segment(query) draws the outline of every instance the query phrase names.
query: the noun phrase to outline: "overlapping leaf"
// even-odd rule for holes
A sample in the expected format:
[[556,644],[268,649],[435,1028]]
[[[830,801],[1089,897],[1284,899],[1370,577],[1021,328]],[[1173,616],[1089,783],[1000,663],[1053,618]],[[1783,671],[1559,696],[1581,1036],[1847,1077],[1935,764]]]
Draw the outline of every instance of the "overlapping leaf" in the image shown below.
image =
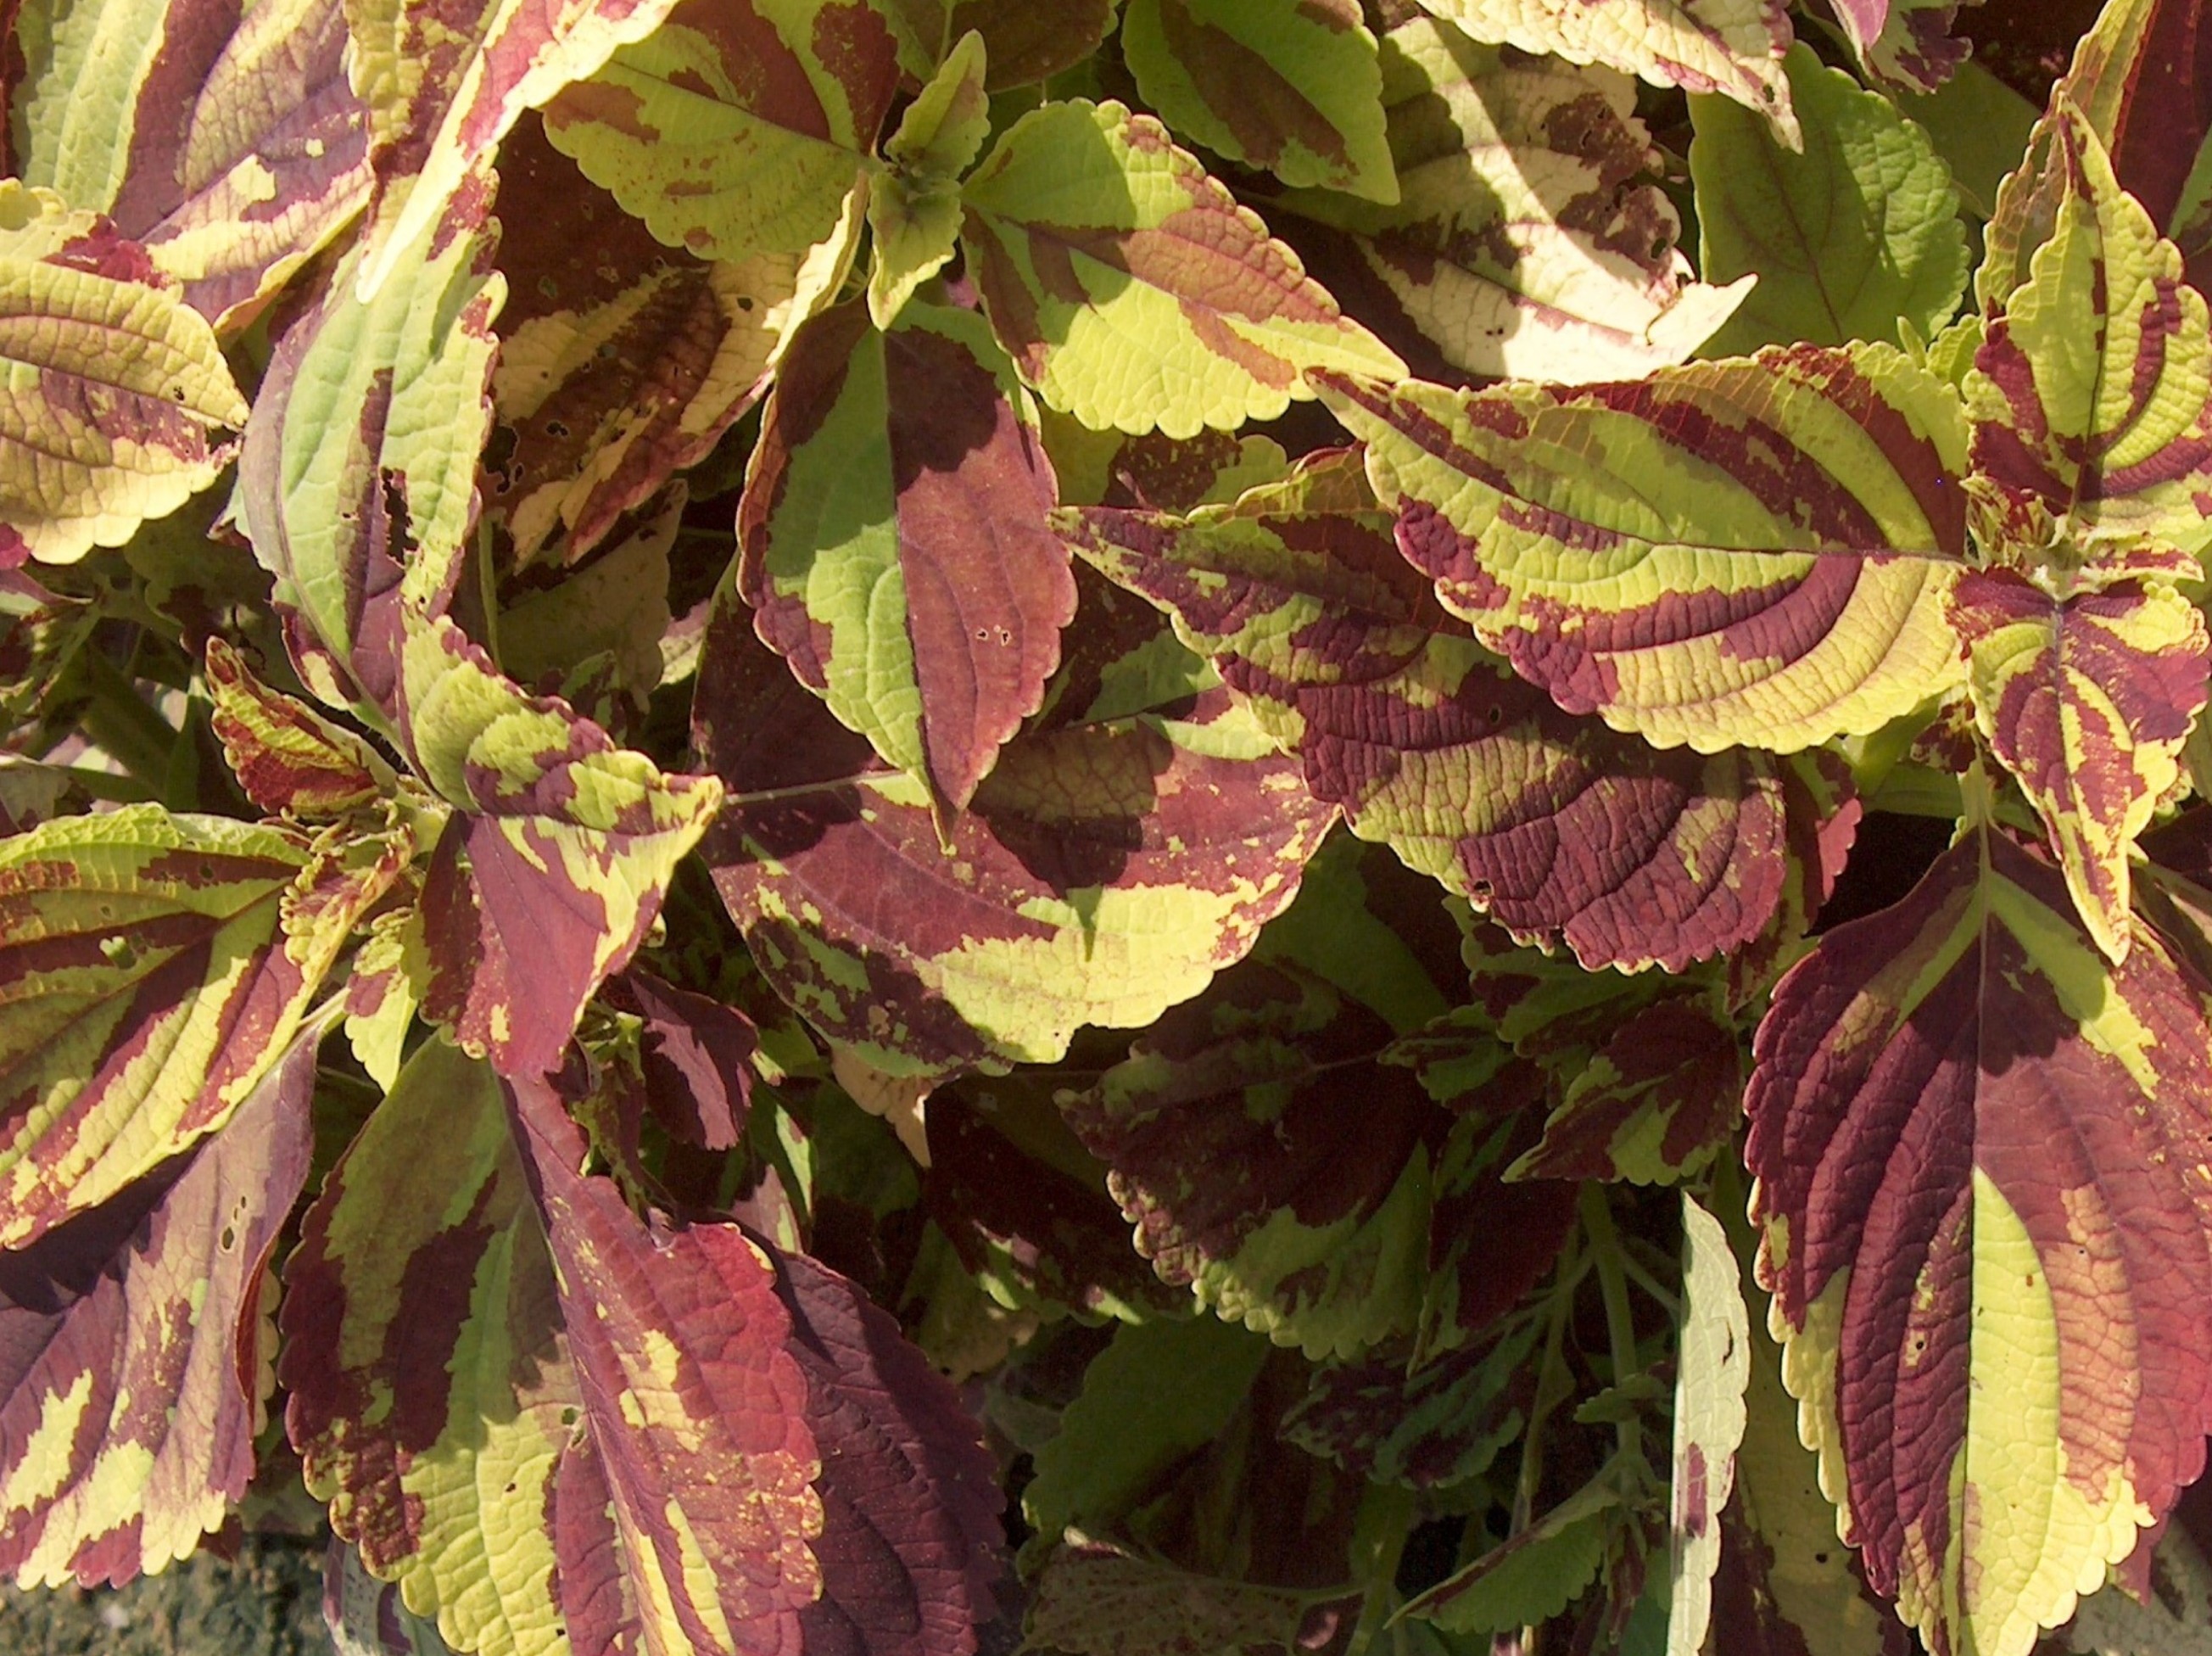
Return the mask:
[[1009,128],[965,185],[963,241],[968,266],[997,334],[1025,379],[1052,405],[1093,427],[1188,436],[1204,426],[1228,428],[1280,415],[1293,399],[1310,396],[1300,374],[1321,367],[1386,375],[1401,371],[1399,361],[1305,274],[1299,259],[1152,119],[1119,105],[1074,100],[1041,107]]
[[391,768],[364,740],[325,719],[310,707],[271,689],[255,676],[235,648],[221,639],[210,639],[206,654],[207,680],[214,707],[210,724],[223,747],[226,759],[248,798],[264,811],[310,819],[337,817],[392,795],[397,781]]
[[1263,757],[1265,742],[1219,691],[1152,714],[1158,697],[1118,697],[1157,649],[1158,630],[1098,616],[1084,642],[1121,685],[1083,656],[1064,666],[1054,706],[1005,750],[942,849],[923,793],[887,769],[754,638],[750,615],[726,590],[708,638],[694,716],[695,742],[733,795],[706,849],[721,892],[769,978],[809,1020],[879,1070],[907,1076],[1059,1057],[1080,1024],[1141,1026],[1249,951],[1261,925],[1285,907],[1334,813],[1304,793],[1292,764]]
[[574,563],[599,545],[626,513],[643,506],[674,472],[700,463],[763,390],[771,368],[798,326],[834,292],[849,261],[854,226],[848,217],[815,249],[714,263],[662,245],[546,143],[540,125],[528,121],[502,147],[496,211],[503,228],[499,262],[514,290],[499,319],[500,354],[490,387],[499,423],[514,431],[514,445],[486,481],[486,509],[510,532],[519,561],[544,554]]
[[877,177],[868,192],[867,211],[875,248],[868,292],[869,312],[878,328],[888,331],[915,288],[949,262],[956,249],[961,218],[958,183],[989,136],[990,118],[984,38],[973,32],[962,38],[906,112],[884,149],[891,170]]
[[[2126,192],[2088,118],[2062,98],[2038,132],[2045,167],[2035,175],[2035,192],[2015,185],[2000,205],[2000,219],[2019,245],[2024,280],[1999,296],[1984,283],[1985,339],[1962,388],[1974,423],[1972,460],[1989,494],[1990,539],[2025,542],[2027,548],[2070,541],[2084,545],[2122,536],[2154,535],[2192,548],[2203,539],[2205,502],[2212,500],[2212,328],[2204,298],[2184,279],[2180,253]],[[2063,562],[2081,555],[2051,545],[2047,556]]]
[[1368,468],[1380,499],[1398,508],[1400,547],[1482,639],[1569,712],[1591,713],[1658,744],[1713,752],[1741,741],[1782,753],[1879,726],[1959,682],[1962,670],[1944,605],[1966,546],[1964,420],[1950,388],[1886,346],[1774,349],[1754,357],[1663,369],[1645,381],[1565,392],[1521,387],[1460,394],[1414,381],[1397,389],[1336,378],[1326,381],[1332,405],[1368,444]]
[[1978,3],[1979,0],[1838,0],[1833,9],[1856,56],[1872,79],[1902,93],[1934,93],[1969,55],[1970,45],[1949,33],[1961,3]]
[[710,776],[669,776],[556,699],[526,696],[448,618],[426,623],[408,619],[399,706],[406,747],[422,776],[454,809],[434,850],[422,898],[432,971],[425,1009],[506,1075],[534,1078],[556,1067],[590,995],[606,974],[622,967],[645,937],[677,862],[696,843],[720,802],[721,787]]
[[151,6],[111,0],[57,9],[33,46],[21,108],[24,181],[52,189],[76,207],[111,213],[120,230],[144,244],[155,266],[181,284],[184,300],[222,329],[240,320],[357,213],[369,192],[367,119],[344,75],[345,17],[338,0],[296,0],[246,10],[220,0]]
[[1869,1580],[1939,1650],[2021,1656],[2157,1523],[2203,1465],[2212,1188],[2208,1186],[2206,983],[2139,923],[2123,962],[2109,964],[2075,920],[2057,870],[1994,828],[1972,826],[1903,904],[1832,931],[1782,983],[1757,1041],[1748,1154],[1766,1233],[1761,1265],[1801,1421]]
[[1790,45],[1791,33],[1785,9],[1778,0],[1420,0],[1424,8],[1482,40],[1504,43],[1530,52],[1553,54],[1577,64],[1600,64],[1662,84],[1725,94],[1767,116],[1787,143],[1797,134],[1787,82],[1779,61]]
[[1804,140],[1796,154],[1779,145],[1765,125],[1726,100],[1706,96],[1691,103],[1697,137],[1691,149],[1704,276],[1712,283],[1755,275],[1757,285],[1711,342],[1708,355],[1726,355],[1771,343],[1807,342],[1836,346],[1857,338],[1899,343],[1903,326],[1929,339],[1951,320],[1967,273],[1966,241],[1950,172],[1927,135],[1887,99],[1820,64],[1809,47],[1799,46],[1786,60]]
[[546,135],[665,242],[717,261],[802,253],[830,234],[866,167],[897,83],[897,52],[888,22],[866,0],[683,0],[655,32],[618,52],[594,76],[565,93],[545,109]]
[[356,1543],[371,1572],[399,1583],[408,1608],[437,1623],[454,1647],[507,1656],[562,1651],[557,1543],[545,1519],[580,1405],[557,1314],[554,1270],[492,1075],[435,1037],[423,1043],[325,1184],[287,1265],[280,1378],[289,1396],[286,1428],[339,1535]]
[[1721,289],[1692,281],[1675,210],[1652,180],[1659,159],[1634,111],[1634,82],[1607,70],[1579,70],[1480,45],[1449,25],[1413,14],[1384,33],[1380,48],[1389,143],[1401,193],[1392,207],[1313,190],[1292,193],[1285,204],[1321,225],[1333,226],[1346,246],[1334,258],[1328,233],[1308,229],[1297,238],[1326,262],[1327,278],[1411,361],[1433,351],[1457,372],[1576,382],[1615,378],[1683,360],[1729,315],[1748,284]]
[[1565,940],[1585,965],[1664,964],[1668,970],[1744,947],[1772,922],[1790,882],[1792,819],[1825,815],[1791,780],[1791,764],[1749,749],[1662,753],[1593,719],[1571,717],[1503,667],[1438,609],[1427,581],[1400,556],[1352,454],[1310,460],[1281,484],[1255,488],[1231,507],[1202,508],[1187,517],[1095,508],[1071,520],[1079,551],[1106,574],[1170,612],[1185,643],[1207,654],[1278,743],[1299,757],[1315,796],[1342,806],[1356,833],[1382,841],[1526,940]]
[[1682,1202],[1684,1295],[1680,1325],[1680,1364],[1674,1392],[1672,1500],[1668,1529],[1669,1651],[1695,1653],[1704,1649],[1711,1619],[1712,1580],[1723,1548],[1722,1513],[1735,1485],[1737,1452],[1747,1428],[1745,1397],[1752,1358],[1749,1325],[1735,1254],[1720,1222],[1686,1193]]
[[1294,0],[1128,0],[1120,33],[1123,53],[1146,100],[1175,130],[1223,156],[1270,171],[1291,186],[1322,186],[1380,201],[1394,201],[1398,192],[1379,99],[1382,88],[1375,40],[1352,0],[1321,0],[1302,6]]
[[397,865],[390,849],[366,840],[337,851],[314,849],[293,832],[137,806],[100,816],[60,817],[0,844],[0,1246],[21,1247],[112,1197],[228,1120],[289,1044],[314,991],[357,920],[388,886]]
[[1960,581],[1954,599],[1954,620],[1970,653],[1970,686],[1978,724],[1991,750],[2015,776],[2044,819],[2076,910],[2104,953],[2124,958],[2130,935],[2129,849],[2179,776],[2181,747],[2204,701],[2212,649],[2203,616],[2172,584],[2184,560],[2140,555],[2107,557],[2083,569],[2057,594],[2008,569],[1973,571]]
[[822,316],[795,339],[764,417],[739,513],[738,589],[757,612],[757,630],[845,725],[866,736],[880,757],[922,782],[942,819],[963,809],[1060,663],[1060,634],[1076,608],[1066,549],[1046,525],[1055,489],[1029,400],[978,316],[945,307],[909,303],[888,332],[878,332],[858,302]]
[[247,1489],[267,1380],[260,1300],[268,1259],[307,1173],[312,1137],[308,1107],[322,1026],[309,1026],[260,1080],[219,1137],[112,1201],[0,1258],[0,1568],[23,1586],[122,1582],[189,1556]]
[[981,35],[988,58],[988,88],[994,91],[1042,81],[1088,58],[1115,27],[1116,0],[888,0],[884,8],[899,39],[902,61],[916,79],[926,79],[948,58],[953,48],[971,31]]
[[543,105],[563,87],[598,70],[617,48],[651,37],[670,15],[672,0],[473,0],[447,8],[421,0],[347,0],[348,70],[354,89],[367,107],[375,192],[363,258],[353,277],[365,301],[408,262],[424,258],[416,243],[439,234],[456,199],[480,189],[496,147],[526,108]]
[[144,521],[167,514],[216,478],[229,455],[214,433],[244,425],[248,413],[207,321],[185,304],[143,250],[93,213],[71,211],[54,192],[0,180],[0,569],[30,559],[71,563],[96,545],[121,545]]
[[338,265],[325,293],[280,338],[248,421],[234,509],[260,563],[276,579],[276,601],[299,618],[289,640],[307,685],[325,698],[386,726],[397,715],[402,605],[442,606],[453,585],[476,508],[477,460],[491,424],[486,393],[495,344],[491,328],[507,289],[491,265],[494,235],[483,193],[463,197],[435,234],[416,239],[370,300],[359,296],[357,248]]

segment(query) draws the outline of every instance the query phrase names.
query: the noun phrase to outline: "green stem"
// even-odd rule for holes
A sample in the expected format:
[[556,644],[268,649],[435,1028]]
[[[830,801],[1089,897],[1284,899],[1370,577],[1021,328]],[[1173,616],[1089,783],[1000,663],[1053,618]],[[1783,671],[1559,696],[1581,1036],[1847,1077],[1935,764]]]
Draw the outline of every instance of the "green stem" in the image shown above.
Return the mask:
[[101,751],[120,764],[127,776],[159,792],[180,736],[139,693],[135,685],[96,648],[82,654],[91,697],[81,717],[84,732]]
[[1549,1309],[1544,1350],[1523,1441],[1509,1527],[1509,1537],[1524,1531],[1532,1520],[1534,1502],[1541,1475],[1543,1434],[1549,1414],[1559,1401],[1571,1393],[1564,1358],[1564,1338],[1576,1295],[1587,1261],[1577,1257],[1577,1244],[1571,1241],[1569,1253],[1562,1261]]
[[[1614,1386],[1621,1385],[1638,1367],[1632,1312],[1619,1235],[1609,1211],[1603,1184],[1587,1181],[1582,1187],[1580,1206],[1583,1229],[1590,1243],[1605,1308]],[[1631,1413],[1616,1428],[1618,1446],[1623,1458],[1632,1457],[1639,1447],[1639,1426]]]

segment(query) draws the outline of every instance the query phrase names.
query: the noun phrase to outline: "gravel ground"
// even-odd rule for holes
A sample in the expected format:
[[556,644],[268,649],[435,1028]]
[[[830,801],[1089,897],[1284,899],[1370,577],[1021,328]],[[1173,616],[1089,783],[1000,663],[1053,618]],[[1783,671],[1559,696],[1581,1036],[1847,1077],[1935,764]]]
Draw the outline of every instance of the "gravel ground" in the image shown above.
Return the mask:
[[322,1550],[318,1544],[278,1537],[247,1537],[235,1562],[228,1562],[204,1552],[162,1574],[118,1590],[25,1592],[0,1585],[0,1656],[331,1656],[332,1647],[320,1613]]

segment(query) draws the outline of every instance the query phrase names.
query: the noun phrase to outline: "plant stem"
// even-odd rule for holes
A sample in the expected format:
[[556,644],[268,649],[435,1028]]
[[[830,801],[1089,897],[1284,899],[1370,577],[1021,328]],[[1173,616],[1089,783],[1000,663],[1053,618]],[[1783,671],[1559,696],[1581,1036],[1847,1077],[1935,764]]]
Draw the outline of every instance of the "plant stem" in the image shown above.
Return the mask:
[[128,776],[158,794],[180,736],[139,693],[135,685],[96,648],[82,652],[91,697],[82,713],[82,728],[97,746],[120,764]]
[[[1638,1367],[1632,1312],[1619,1235],[1611,1216],[1603,1184],[1587,1181],[1582,1187],[1580,1206],[1583,1229],[1589,1240],[1605,1306],[1613,1385],[1620,1386]],[[1632,1457],[1639,1447],[1639,1426],[1632,1413],[1618,1423],[1615,1433],[1622,1457]]]

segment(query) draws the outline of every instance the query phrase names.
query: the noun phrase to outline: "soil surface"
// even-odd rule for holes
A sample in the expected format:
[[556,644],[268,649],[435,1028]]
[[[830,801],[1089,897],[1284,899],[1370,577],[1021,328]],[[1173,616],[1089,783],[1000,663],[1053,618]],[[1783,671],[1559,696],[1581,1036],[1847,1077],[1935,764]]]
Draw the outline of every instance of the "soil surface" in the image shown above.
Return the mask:
[[0,1585],[0,1652],[8,1656],[330,1656],[333,1647],[320,1612],[323,1549],[318,1543],[279,1537],[247,1537],[233,1562],[204,1551],[163,1573],[114,1590],[26,1592]]

